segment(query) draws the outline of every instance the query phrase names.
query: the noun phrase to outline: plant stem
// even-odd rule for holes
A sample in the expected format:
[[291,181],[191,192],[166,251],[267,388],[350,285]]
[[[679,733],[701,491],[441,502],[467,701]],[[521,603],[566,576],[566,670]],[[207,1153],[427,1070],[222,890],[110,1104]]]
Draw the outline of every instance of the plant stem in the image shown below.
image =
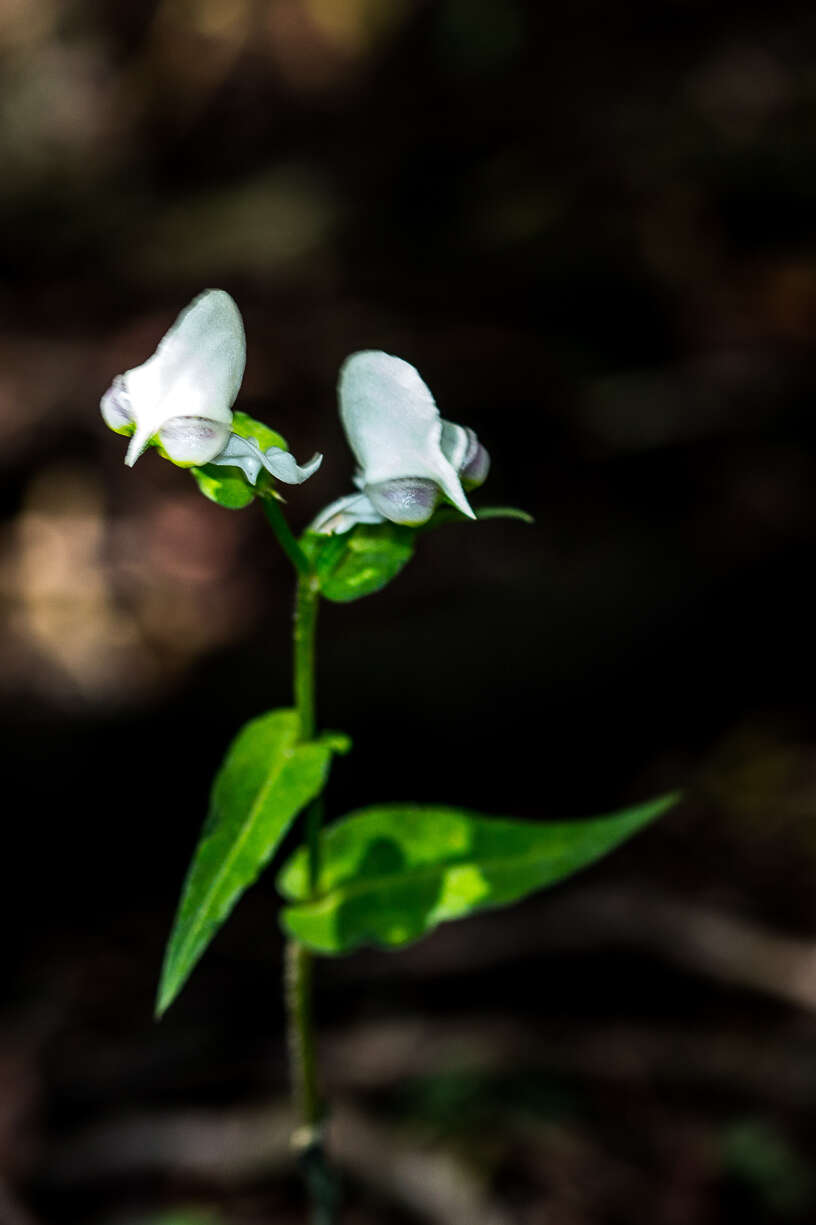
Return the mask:
[[[288,1044],[294,1099],[300,1123],[292,1138],[312,1204],[312,1225],[335,1225],[337,1204],[337,1185],[326,1161],[322,1129],[323,1109],[318,1087],[312,1000],[313,959],[309,950],[297,941],[289,940],[285,952],[285,995],[288,1030]],[[265,502],[264,507],[280,541],[298,570],[293,636],[294,688],[295,707],[299,715],[301,740],[312,739],[316,728],[315,674],[316,634],[320,594],[317,579],[289,529],[276,503]],[[310,888],[316,889],[320,869],[319,838],[323,814],[322,800],[318,798],[310,806],[306,815],[306,837],[308,852]],[[297,561],[302,558],[305,569]]]
[[317,1087],[315,1047],[311,1009],[312,961],[309,951],[297,941],[289,940],[285,949],[284,980],[285,998],[288,1020],[288,1045],[295,1107],[300,1121],[295,1137],[304,1149],[312,1142],[320,1120],[321,1108]]
[[[301,575],[298,581],[294,625],[294,683],[295,705],[300,717],[301,739],[308,740],[315,735],[315,651],[317,619],[319,604],[319,591],[314,576]],[[319,838],[323,815],[323,800],[318,797],[309,807],[306,814],[306,840],[308,855],[310,889],[314,891],[317,885],[320,869],[320,843]]]
[[310,740],[314,735],[316,723],[315,706],[315,642],[319,601],[319,590],[316,578],[311,572],[299,575],[294,616],[294,668],[293,681],[295,704],[300,720],[300,735],[303,740]]
[[282,547],[301,577],[312,575],[312,567],[292,532],[281,510],[278,500],[270,494],[260,494],[259,498],[267,519],[274,531]]

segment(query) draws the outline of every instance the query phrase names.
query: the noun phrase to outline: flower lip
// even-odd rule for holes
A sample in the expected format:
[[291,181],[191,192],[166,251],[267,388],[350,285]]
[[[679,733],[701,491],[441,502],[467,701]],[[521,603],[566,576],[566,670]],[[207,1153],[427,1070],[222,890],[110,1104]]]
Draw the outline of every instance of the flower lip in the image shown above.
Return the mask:
[[232,297],[223,290],[204,290],[181,312],[150,358],[116,378],[99,405],[107,425],[122,432],[132,424],[134,429],[124,462],[131,467],[156,435],[176,463],[203,464],[218,454],[227,440],[232,419],[232,406],[241,384],[245,362],[245,337],[240,313]]
[[365,486],[367,495],[374,508],[387,520],[408,526],[419,526],[429,520],[435,509],[440,498],[438,486],[431,479],[406,477],[393,479],[378,484]]
[[250,484],[255,485],[263,467],[275,478],[289,484],[302,484],[320,467],[323,457],[321,453],[315,453],[305,465],[299,465],[291,453],[278,446],[270,446],[264,451],[255,437],[244,437],[232,432],[228,438],[222,451],[209,461],[216,465],[239,467]]

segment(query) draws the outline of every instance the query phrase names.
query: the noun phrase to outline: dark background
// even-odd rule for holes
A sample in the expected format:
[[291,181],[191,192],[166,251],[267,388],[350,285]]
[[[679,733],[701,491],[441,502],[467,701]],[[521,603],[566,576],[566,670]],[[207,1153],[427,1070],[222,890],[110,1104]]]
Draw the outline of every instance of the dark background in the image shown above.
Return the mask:
[[372,800],[438,800],[531,819],[590,815],[682,785],[684,806],[581,878],[506,912],[446,928],[402,956],[369,953],[319,967],[318,1004],[349,1223],[438,1221],[442,1225],[714,1225],[812,1221],[816,1212],[816,1045],[814,640],[816,227],[816,17],[806,3],[540,4],[518,0],[162,0],[161,4],[3,0],[0,4],[0,537],[3,951],[0,996],[0,1220],[3,1225],[243,1225],[305,1220],[288,1153],[279,938],[271,873],[247,896],[160,1027],[150,1017],[161,952],[217,762],[245,718],[289,701],[291,574],[257,510],[229,513],[201,499],[189,478],[151,453],[129,472],[96,407],[113,375],[145,359],[182,306],[206,285],[229,289],[245,316],[249,360],[239,406],[281,431],[300,460],[324,450],[321,472],[286,497],[296,527],[348,488],[352,465],[336,417],[335,371],[350,350],[381,347],[418,365],[447,418],[474,426],[494,458],[480,501],[525,506],[536,526],[505,522],[439,529],[385,593],[321,613],[320,723],[352,734],[356,749],[334,769],[329,802],[335,815]]

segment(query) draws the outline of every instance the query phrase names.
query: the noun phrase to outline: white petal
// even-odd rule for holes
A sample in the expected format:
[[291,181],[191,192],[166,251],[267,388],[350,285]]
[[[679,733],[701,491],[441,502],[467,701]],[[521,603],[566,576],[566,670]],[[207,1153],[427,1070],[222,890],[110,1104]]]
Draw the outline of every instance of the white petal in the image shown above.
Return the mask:
[[134,424],[134,418],[129,399],[121,376],[116,376],[111,386],[105,393],[100,402],[100,410],[106,425],[112,430],[119,432]]
[[160,442],[170,459],[177,463],[193,466],[204,465],[222,450],[229,436],[229,427],[221,422],[195,417],[177,417],[165,422],[159,431]]
[[242,470],[251,484],[256,484],[261,467],[266,468],[275,478],[289,484],[301,484],[317,470],[322,462],[323,454],[316,453],[305,466],[298,465],[291,453],[274,446],[263,452],[255,438],[244,438],[232,433],[222,451],[209,461],[215,465],[234,466]]
[[490,456],[472,429],[443,420],[442,427],[441,447],[443,452],[454,468],[464,489],[478,488],[486,480],[490,467]]
[[468,429],[442,419],[442,430],[440,444],[444,455],[448,459],[455,471],[459,474],[465,462],[470,445],[470,436],[474,433]]
[[255,439],[247,439],[231,433],[222,451],[210,460],[210,463],[221,466],[233,466],[239,468],[243,472],[250,484],[255,485],[261,469],[264,465],[263,452]]
[[378,513],[366,495],[362,493],[354,493],[340,498],[325,507],[309,526],[308,531],[324,534],[339,534],[347,532],[358,524],[376,524],[385,522],[384,517]]
[[274,446],[267,449],[264,455],[264,464],[271,474],[279,480],[289,484],[301,484],[311,476],[320,467],[323,457],[321,453],[317,453],[303,466],[298,465],[291,453],[280,448]]
[[143,364],[126,372],[122,378],[137,426],[125,460],[130,467],[166,421],[179,417],[203,418],[229,426],[232,420],[232,406],[239,389],[245,365],[245,338],[240,312],[230,295],[221,290],[207,290],[196,298],[180,315],[160,343],[155,353]]
[[469,517],[474,518],[455,470],[441,450],[442,422],[430,391],[415,368],[406,361],[379,351],[363,351],[350,356],[341,367],[339,383],[340,413],[350,445],[361,468],[366,487],[387,481],[408,477],[429,479],[435,482],[454,505]]
[[469,453],[459,474],[462,485],[467,490],[481,486],[486,480],[490,470],[491,462],[489,453],[474,435],[475,445]]

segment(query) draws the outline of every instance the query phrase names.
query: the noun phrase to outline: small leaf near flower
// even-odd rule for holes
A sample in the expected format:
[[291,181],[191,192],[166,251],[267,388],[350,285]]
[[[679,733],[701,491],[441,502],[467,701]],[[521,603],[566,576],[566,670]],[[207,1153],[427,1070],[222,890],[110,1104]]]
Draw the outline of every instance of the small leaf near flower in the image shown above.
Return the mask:
[[379,591],[398,574],[413,556],[416,534],[415,529],[388,523],[382,523],[375,525],[360,524],[348,532],[330,536],[307,532],[299,543],[315,568],[322,596],[333,602],[347,603]]

